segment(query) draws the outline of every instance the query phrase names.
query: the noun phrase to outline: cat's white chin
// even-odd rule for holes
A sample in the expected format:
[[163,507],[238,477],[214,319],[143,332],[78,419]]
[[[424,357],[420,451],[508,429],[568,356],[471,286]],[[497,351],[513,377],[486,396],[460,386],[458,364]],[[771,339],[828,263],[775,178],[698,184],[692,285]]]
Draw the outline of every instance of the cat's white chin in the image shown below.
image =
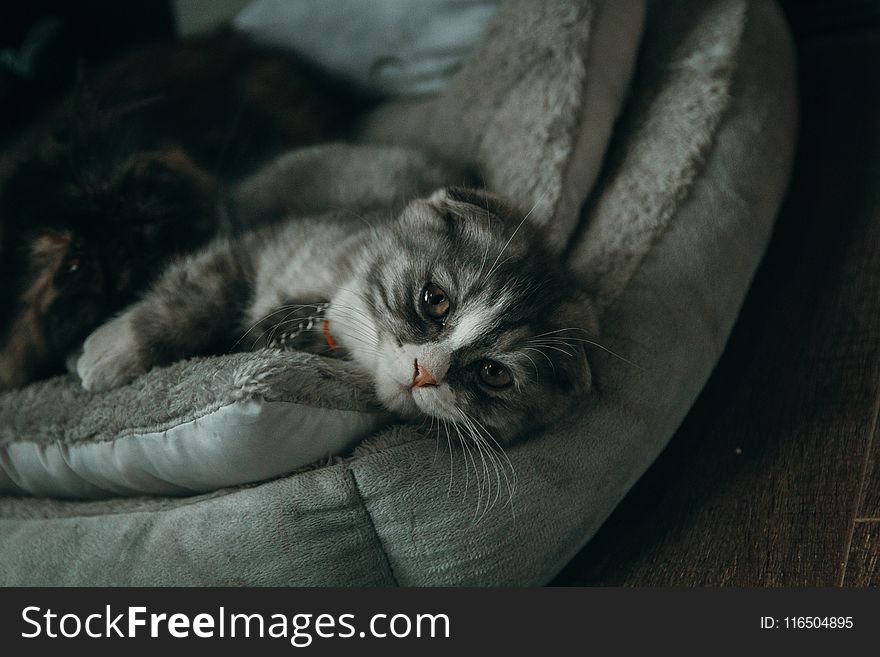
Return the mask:
[[454,421],[456,416],[450,409],[452,392],[447,384],[442,383],[438,386],[415,388],[403,382],[401,376],[396,376],[386,367],[380,366],[376,372],[375,383],[376,392],[379,399],[385,407],[402,416],[412,418],[427,416]]
[[410,393],[414,403],[422,414],[437,418],[455,422],[458,419],[454,411],[455,405],[452,392],[447,384],[440,384],[439,386],[435,386],[423,388],[414,388]]
[[417,417],[421,412],[412,395],[408,387],[397,382],[384,375],[380,372],[375,381],[376,392],[379,399],[385,407],[402,416],[407,417]]
[[456,421],[455,414],[449,410],[448,404],[444,402],[444,398],[452,393],[444,383],[437,387],[421,388],[411,388],[386,378],[376,378],[376,391],[379,399],[385,407],[404,417],[413,418],[428,416],[451,421]]

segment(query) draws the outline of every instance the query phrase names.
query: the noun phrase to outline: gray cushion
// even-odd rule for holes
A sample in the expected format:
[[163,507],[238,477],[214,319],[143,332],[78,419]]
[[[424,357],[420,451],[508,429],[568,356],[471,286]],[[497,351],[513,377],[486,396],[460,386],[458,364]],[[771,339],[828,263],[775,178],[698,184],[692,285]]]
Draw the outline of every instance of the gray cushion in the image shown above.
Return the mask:
[[[269,482],[187,498],[138,498],[85,503],[7,498],[0,501],[0,580],[4,583],[214,584],[541,584],[549,580],[592,534],[663,447],[697,395],[721,351],[764,246],[787,181],[794,136],[794,99],[791,45],[779,12],[770,0],[692,0],[676,3],[651,3],[634,88],[569,252],[573,266],[595,287],[604,307],[602,345],[592,355],[598,388],[571,417],[507,450],[517,483],[512,495],[501,476],[467,464],[463,452],[437,452],[436,438],[397,425],[373,437],[345,461]],[[554,208],[543,214],[553,222]]]

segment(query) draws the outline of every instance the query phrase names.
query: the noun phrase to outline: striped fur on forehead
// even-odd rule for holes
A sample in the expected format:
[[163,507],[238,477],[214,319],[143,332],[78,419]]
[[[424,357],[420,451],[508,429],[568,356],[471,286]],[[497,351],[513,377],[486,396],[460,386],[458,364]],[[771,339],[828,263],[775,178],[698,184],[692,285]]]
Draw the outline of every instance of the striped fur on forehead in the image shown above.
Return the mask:
[[426,200],[415,201],[407,210],[415,222],[441,233],[451,242],[468,244],[489,260],[489,268],[501,262],[500,257],[516,259],[528,253],[534,252],[541,256],[549,255],[544,234],[528,221],[530,213],[513,206],[499,196],[484,190],[455,187],[447,187],[434,193]]
[[398,224],[378,242],[382,246],[373,256],[367,274],[368,284],[387,310],[415,324],[417,312],[413,305],[425,284],[431,281],[447,291],[452,305],[448,329],[460,344],[492,330],[501,321],[508,323],[528,320],[535,310],[540,314],[552,313],[550,306],[559,301],[559,264],[549,253],[531,226],[513,225],[511,219],[502,220],[494,212],[508,212],[510,208],[487,198],[488,218],[477,203],[482,202],[462,192],[443,190],[427,201],[418,201],[408,206]]

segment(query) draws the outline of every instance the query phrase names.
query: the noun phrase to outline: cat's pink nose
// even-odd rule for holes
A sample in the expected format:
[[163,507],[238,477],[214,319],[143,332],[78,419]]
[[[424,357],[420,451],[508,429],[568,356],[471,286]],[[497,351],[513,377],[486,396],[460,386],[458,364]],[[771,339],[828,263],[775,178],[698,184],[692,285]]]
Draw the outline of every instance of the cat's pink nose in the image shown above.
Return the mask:
[[436,386],[437,382],[429,370],[423,366],[419,364],[417,358],[414,362],[414,373],[411,385],[411,388],[418,388],[430,386]]

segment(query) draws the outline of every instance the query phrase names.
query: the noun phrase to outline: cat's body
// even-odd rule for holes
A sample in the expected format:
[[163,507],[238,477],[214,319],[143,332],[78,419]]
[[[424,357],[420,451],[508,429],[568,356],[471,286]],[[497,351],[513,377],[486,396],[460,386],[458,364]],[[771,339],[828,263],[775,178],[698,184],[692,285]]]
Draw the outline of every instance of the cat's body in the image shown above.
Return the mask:
[[235,230],[224,203],[225,187],[280,150],[329,138],[343,131],[354,108],[353,100],[285,55],[253,45],[228,29],[211,36],[146,47],[112,62],[51,117],[37,125],[0,167],[0,391],[63,371],[64,358],[101,322],[133,301],[174,256],[194,250],[223,230]]
[[235,241],[221,241],[170,269],[143,300],[95,332],[86,342],[76,368],[86,389],[99,390],[121,385],[152,367],[190,356],[276,344],[287,333],[295,347],[353,359],[370,376],[378,398],[388,409],[407,417],[429,417],[501,440],[510,439],[529,426],[549,421],[591,385],[584,344],[596,331],[592,302],[578,292],[536,228],[493,195],[471,189],[447,188],[410,203],[396,214],[333,212],[258,231]]

